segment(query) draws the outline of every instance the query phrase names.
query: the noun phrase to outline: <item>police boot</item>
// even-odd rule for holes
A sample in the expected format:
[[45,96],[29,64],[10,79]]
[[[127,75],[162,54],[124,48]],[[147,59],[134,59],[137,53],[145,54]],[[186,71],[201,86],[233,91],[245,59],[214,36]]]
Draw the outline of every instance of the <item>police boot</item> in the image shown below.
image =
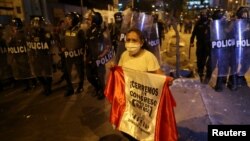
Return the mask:
[[80,82],[79,85],[76,90],[76,94],[80,94],[83,90],[83,82]]
[[200,82],[201,84],[203,81],[203,75],[199,74]]
[[206,76],[203,82],[204,84],[208,84],[211,78],[211,76],[210,75],[206,75]]
[[54,84],[61,84],[65,79],[65,75],[64,74],[60,77],[59,81],[58,81]]
[[237,79],[237,86],[240,87],[247,86],[247,82],[245,77],[243,76],[238,76]]
[[3,87],[1,81],[0,84],[0,92],[3,91]]
[[24,91],[28,91],[31,90],[31,86],[30,81],[31,80],[27,79],[25,81],[24,79],[25,86]]
[[51,87],[47,87],[44,91],[44,95],[47,96],[51,95]]
[[83,87],[78,87],[76,90],[76,94],[80,94],[83,90]]
[[230,75],[227,83],[227,87],[232,91],[236,91],[237,89],[237,76],[235,75]]
[[105,98],[104,91],[103,90],[99,90],[98,93],[97,99],[100,100],[104,99]]
[[28,91],[32,89],[31,88],[29,85],[25,85],[27,86],[24,88],[24,91]]
[[73,89],[71,90],[67,90],[64,95],[66,97],[70,96],[74,94],[74,90]]
[[223,84],[225,84],[227,83],[227,77],[225,75],[223,78],[223,82],[222,80]]
[[217,77],[217,79],[216,84],[214,88],[216,92],[222,92],[223,90],[223,83],[224,77]]

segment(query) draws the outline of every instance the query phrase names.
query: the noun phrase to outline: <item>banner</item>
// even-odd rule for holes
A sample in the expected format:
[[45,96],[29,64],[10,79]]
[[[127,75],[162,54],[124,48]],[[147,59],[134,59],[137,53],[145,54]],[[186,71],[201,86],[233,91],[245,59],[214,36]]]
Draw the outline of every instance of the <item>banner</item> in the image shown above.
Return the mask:
[[175,101],[171,94],[171,92],[168,85],[169,81],[172,81],[172,78],[161,75],[132,70],[119,67],[112,68],[106,85],[105,94],[107,98],[112,105],[110,119],[111,123],[115,125],[117,129],[126,133],[141,141],[177,141],[177,131],[176,124],[173,107],[175,106]]

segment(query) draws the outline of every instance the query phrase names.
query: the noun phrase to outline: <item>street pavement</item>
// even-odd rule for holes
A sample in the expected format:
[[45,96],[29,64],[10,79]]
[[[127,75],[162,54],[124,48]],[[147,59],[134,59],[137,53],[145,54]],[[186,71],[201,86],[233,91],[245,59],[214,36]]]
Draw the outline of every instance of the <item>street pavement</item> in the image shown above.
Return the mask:
[[[97,100],[97,98],[92,96],[94,92],[93,88],[85,79],[84,90],[81,94],[75,94],[69,97],[64,97],[66,81],[60,84],[56,84],[62,72],[55,72],[53,79],[53,93],[49,96],[44,96],[40,85],[28,91],[24,91],[22,83],[6,87],[4,91],[0,92],[0,141],[100,141],[127,141],[118,131],[114,130],[109,122],[109,115],[110,105],[106,99],[102,100]],[[250,87],[243,87],[234,92],[225,87],[223,92],[215,92],[213,89],[216,79],[216,71],[212,76],[211,81],[207,84],[200,83],[195,71],[195,46],[192,50],[192,55],[191,60],[184,59],[185,66],[191,67],[194,72],[194,77],[188,78],[182,77],[175,79],[173,84],[170,88],[177,104],[175,108],[175,113],[179,136],[179,141],[207,141],[207,126],[211,124],[220,124],[224,125],[233,124],[250,124]],[[170,52],[168,47],[169,39],[172,35],[174,31],[170,31],[164,40],[161,54],[162,56],[162,64],[163,68],[167,73],[174,68],[167,63]],[[188,42],[191,34],[181,34],[187,50],[188,46]],[[250,84],[250,80],[247,76],[248,84]],[[170,59],[170,63],[175,59]]]

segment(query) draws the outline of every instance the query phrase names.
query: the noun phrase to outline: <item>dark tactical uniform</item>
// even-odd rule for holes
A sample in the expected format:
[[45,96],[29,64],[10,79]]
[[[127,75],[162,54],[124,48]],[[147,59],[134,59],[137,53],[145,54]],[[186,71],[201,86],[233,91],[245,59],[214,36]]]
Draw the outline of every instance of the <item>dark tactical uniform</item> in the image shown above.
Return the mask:
[[61,59],[57,62],[56,63],[54,67],[56,67],[56,69],[59,69],[63,73],[60,78],[60,80],[55,84],[59,84],[65,80],[65,73],[64,75],[65,69],[64,71],[65,67],[65,59],[63,51],[62,52],[63,45],[65,34],[65,25],[63,20],[61,20],[57,26],[54,33],[54,37],[55,43],[58,48],[59,49],[58,54],[60,58]]
[[126,33],[129,29],[130,28],[129,25],[123,23],[128,23],[128,21],[124,21],[124,15],[120,12],[118,12],[114,14],[115,23],[114,24],[112,27],[110,34],[111,39],[113,47],[114,47],[115,53],[115,63],[118,64],[121,54],[126,50],[125,47],[125,35]]
[[112,43],[112,45],[114,48],[115,54],[117,51],[118,43],[120,39],[121,30],[122,22],[122,13],[120,12],[118,12],[114,14],[115,23],[111,26],[110,35]]
[[211,57],[210,53],[211,47],[210,41],[209,22],[208,18],[206,14],[202,13],[200,18],[195,25],[191,36],[190,43],[191,44],[195,43],[194,42],[195,36],[197,41],[196,44],[196,48],[197,66],[198,72],[200,79],[201,82],[203,82],[204,70],[206,66],[206,77],[204,81],[208,81],[210,78],[212,73],[211,66]]
[[27,39],[27,46],[29,50],[29,52],[28,52],[30,60],[32,73],[37,77],[43,86],[45,95],[49,95],[51,94],[52,74],[52,56],[50,51],[52,38],[51,33],[45,30],[44,25],[45,27],[45,22],[43,18],[41,17],[34,17],[31,21],[31,30],[28,34]]
[[86,36],[86,63],[86,72],[88,81],[92,84],[96,91],[96,96],[98,96],[98,99],[103,99],[104,97],[105,77],[106,72],[105,68],[105,64],[99,63],[97,63],[97,60],[101,58],[110,48],[111,46],[111,42],[108,34],[106,34],[101,27],[102,21],[102,17],[100,13],[96,12],[94,12],[91,16],[92,22],[90,27],[87,31]]
[[72,77],[71,76],[73,65],[75,65],[79,78],[79,83],[76,92],[79,93],[83,91],[84,75],[84,56],[85,50],[84,31],[80,29],[79,22],[80,24],[80,15],[74,12],[70,12],[65,16],[71,18],[72,20],[71,26],[68,27],[65,32],[63,45],[64,49],[63,54],[62,63],[65,64],[65,68],[63,68],[64,72],[64,76],[67,83],[67,90],[65,94],[65,96],[69,96],[73,94],[74,92],[72,81]]

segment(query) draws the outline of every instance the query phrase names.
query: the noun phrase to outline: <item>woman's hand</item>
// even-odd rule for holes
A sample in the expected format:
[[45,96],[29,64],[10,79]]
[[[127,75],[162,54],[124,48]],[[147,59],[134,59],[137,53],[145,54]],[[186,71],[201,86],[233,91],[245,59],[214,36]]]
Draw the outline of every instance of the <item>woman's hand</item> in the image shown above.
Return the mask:
[[116,65],[114,61],[110,61],[109,66],[110,69],[115,67],[115,65]]

